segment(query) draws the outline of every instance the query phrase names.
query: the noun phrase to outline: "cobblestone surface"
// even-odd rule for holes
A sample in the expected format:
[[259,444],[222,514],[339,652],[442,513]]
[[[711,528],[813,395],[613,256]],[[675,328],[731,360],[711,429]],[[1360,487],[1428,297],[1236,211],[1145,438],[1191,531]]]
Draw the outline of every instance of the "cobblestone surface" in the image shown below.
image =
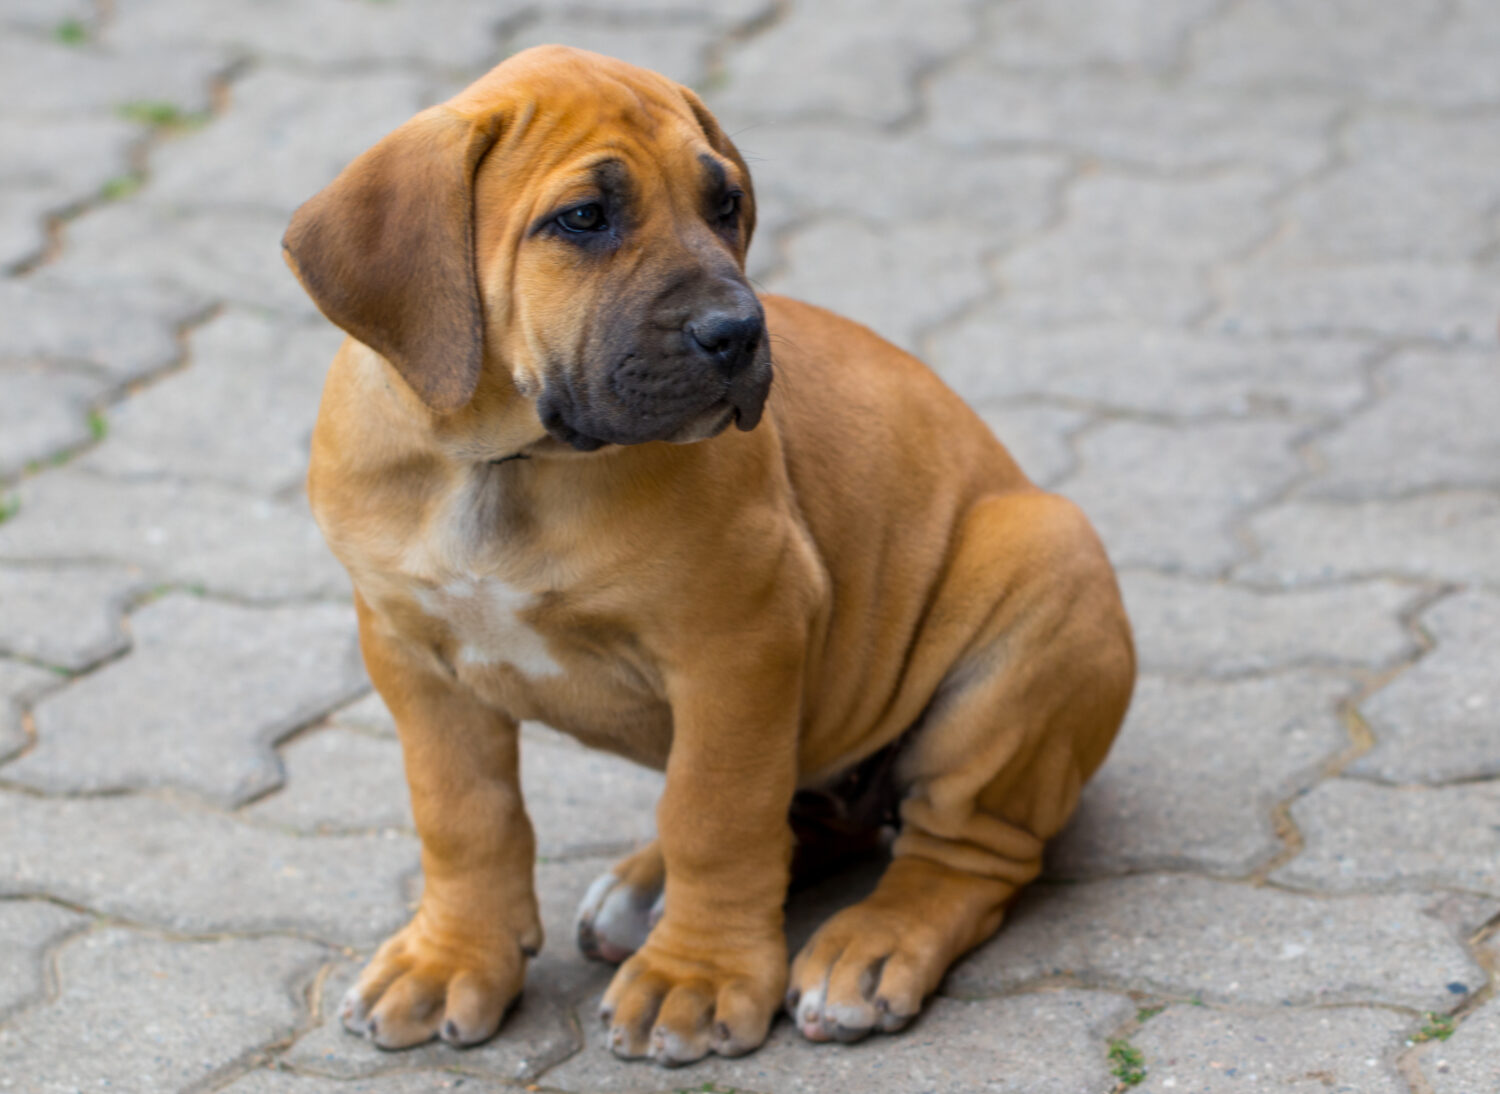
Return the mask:
[[[567,1092],[931,1090],[1107,1094],[1134,1046],[1148,1091],[1319,1090],[1468,1094],[1496,1087],[1500,1009],[1488,972],[1500,965],[1500,704],[1493,655],[1500,638],[1500,138],[1500,10],[1489,0],[836,0],[380,0],[11,0],[0,17],[0,1092],[113,1088],[283,1094],[514,1090],[519,1082]],[[393,726],[354,662],[347,580],[321,544],[300,489],[322,370],[337,340],[283,267],[277,244],[288,213],[366,144],[514,50],[549,39],[618,54],[696,85],[750,159],[762,207],[751,272],[766,285],[845,311],[927,358],[991,423],[1035,479],[1083,503],[1122,570],[1145,672],[1123,737],[1009,925],[950,975],[928,1013],[901,1037],[813,1047],[780,1022],[761,1053],[672,1076],[612,1059],[590,1016],[609,973],[571,946],[572,909],[607,857],[650,834],[660,778],[526,726],[522,777],[540,843],[539,890],[548,936],[521,1003],[489,1046],[386,1055],[341,1032],[330,1010],[361,958],[407,915],[420,880]],[[866,874],[829,880],[792,903],[796,938],[870,882]]]

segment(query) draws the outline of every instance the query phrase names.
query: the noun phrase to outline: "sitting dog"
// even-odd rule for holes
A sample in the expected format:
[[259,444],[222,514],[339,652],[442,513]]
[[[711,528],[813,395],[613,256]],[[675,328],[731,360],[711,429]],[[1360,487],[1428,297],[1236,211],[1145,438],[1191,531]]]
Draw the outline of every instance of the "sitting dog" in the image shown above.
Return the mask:
[[[318,308],[349,335],[332,364],[312,445],[309,497],[323,533],[352,578],[364,660],[399,729],[426,878],[414,919],[381,947],[343,1003],[343,1024],[392,1049],[440,1038],[464,1046],[492,1036],[543,940],[532,880],[535,844],[518,783],[518,723],[529,718],[666,773],[654,843],[626,858],[586,893],[577,930],[586,954],[621,963],[600,1007],[615,1053],[671,1064],[758,1047],[781,1000],[807,1038],[849,1040],[908,1024],[954,960],[992,934],[1109,749],[1132,693],[1135,655],[1112,568],[1087,521],[1070,502],[1035,488],[976,416],[921,363],[857,324],[801,302],[753,293],[742,270],[756,215],[751,179],[739,153],[695,94],[662,76],[588,52],[544,46],[521,53],[388,135],[297,211],[284,238],[287,260]],[[858,835],[889,821],[899,826],[876,891],[827,920],[788,968],[782,915],[797,838]]]

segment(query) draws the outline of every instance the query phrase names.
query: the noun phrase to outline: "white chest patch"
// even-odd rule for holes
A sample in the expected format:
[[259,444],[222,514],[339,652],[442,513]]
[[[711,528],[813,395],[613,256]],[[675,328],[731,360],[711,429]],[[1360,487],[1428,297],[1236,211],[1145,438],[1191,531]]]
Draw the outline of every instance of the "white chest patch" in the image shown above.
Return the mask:
[[418,600],[424,612],[446,622],[459,642],[458,660],[461,664],[480,666],[508,664],[527,677],[558,676],[564,671],[552,656],[542,635],[524,622],[519,614],[531,604],[532,595],[497,579],[454,579],[439,588],[418,592]]

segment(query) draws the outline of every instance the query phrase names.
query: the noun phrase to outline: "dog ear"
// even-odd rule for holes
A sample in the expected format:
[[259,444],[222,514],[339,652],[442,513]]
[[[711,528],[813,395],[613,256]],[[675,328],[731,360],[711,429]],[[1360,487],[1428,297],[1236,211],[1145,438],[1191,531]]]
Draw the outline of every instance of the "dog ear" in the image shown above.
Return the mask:
[[756,222],[756,208],[750,172],[738,149],[720,127],[716,119],[697,95],[687,87],[679,85],[679,89],[713,149],[731,160],[739,169],[743,180],[746,198],[741,207],[741,218],[745,229],[744,246],[747,252]]
[[496,140],[497,119],[473,120],[440,105],[422,112],[354,160],[333,182],[296,210],[283,239],[283,256],[321,312],[335,324],[388,359],[423,402],[436,412],[449,412],[467,405],[479,381],[484,355],[483,319],[475,258],[473,181],[480,161]]

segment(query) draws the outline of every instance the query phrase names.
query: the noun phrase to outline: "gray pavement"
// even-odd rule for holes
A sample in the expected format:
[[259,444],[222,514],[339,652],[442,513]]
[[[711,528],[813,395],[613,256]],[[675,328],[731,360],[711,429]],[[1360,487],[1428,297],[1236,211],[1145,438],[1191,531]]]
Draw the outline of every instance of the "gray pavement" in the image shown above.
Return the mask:
[[[1500,5],[1491,0],[287,0],[7,0],[0,8],[0,917],[0,1092],[224,1090],[239,1094],[531,1089],[570,1091],[1295,1092],[1495,1094],[1500,1084],[1500,247]],[[924,1018],[903,1035],[852,1046],[806,1044],[782,1021],[760,1053],[671,1073],[612,1059],[591,1016],[609,973],[573,950],[571,912],[592,875],[649,832],[659,778],[528,726],[524,780],[540,843],[539,887],[549,940],[500,1036],[483,1047],[385,1054],[340,1031],[331,1009],[364,955],[407,915],[420,880],[393,729],[357,665],[347,583],[311,525],[300,482],[322,371],[337,341],[281,264],[277,240],[292,209],[377,137],[516,49],[546,40],[610,51],[698,86],[751,161],[762,202],[752,270],[762,285],[840,309],[922,354],[993,423],[1034,477],[1086,506],[1120,568],[1144,661],[1139,696],[1114,754],[1005,930],[954,970]],[[793,904],[794,936],[860,892],[865,876],[830,880]]]

